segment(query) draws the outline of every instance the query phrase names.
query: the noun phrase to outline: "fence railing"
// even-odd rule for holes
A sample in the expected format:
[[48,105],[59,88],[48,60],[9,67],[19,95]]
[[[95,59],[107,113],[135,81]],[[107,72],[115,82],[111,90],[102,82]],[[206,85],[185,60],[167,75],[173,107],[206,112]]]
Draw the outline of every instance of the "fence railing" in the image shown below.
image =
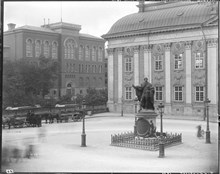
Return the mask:
[[[126,132],[119,134],[111,135],[111,145],[116,146],[132,148],[147,150],[157,150],[159,149],[160,137],[148,138],[143,138],[135,136],[133,132]],[[179,144],[182,142],[182,134],[176,134],[169,133],[171,134],[166,133],[166,136],[162,138],[162,141],[166,147],[174,145]]]

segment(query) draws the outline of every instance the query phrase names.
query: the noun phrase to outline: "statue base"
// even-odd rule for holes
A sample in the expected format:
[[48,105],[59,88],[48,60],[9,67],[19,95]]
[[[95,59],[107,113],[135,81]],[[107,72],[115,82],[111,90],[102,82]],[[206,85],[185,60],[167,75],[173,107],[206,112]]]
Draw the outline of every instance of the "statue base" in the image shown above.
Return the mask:
[[156,117],[158,116],[155,112],[154,110],[149,110],[143,109],[138,113],[136,114],[135,119],[136,117],[135,125],[136,129],[134,133],[136,135],[134,136],[147,137],[155,137],[154,132],[156,132]]

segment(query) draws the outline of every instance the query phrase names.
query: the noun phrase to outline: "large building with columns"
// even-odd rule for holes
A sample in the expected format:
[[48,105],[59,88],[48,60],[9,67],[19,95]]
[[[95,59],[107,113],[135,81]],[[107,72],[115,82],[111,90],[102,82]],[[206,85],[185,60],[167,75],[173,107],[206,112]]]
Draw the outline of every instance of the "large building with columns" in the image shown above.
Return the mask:
[[140,0],[138,6],[139,12],[125,16],[112,25],[108,33],[101,36],[108,41],[108,106],[110,111],[115,112],[121,112],[122,108],[124,112],[130,113],[134,113],[135,109],[134,100],[136,96],[131,84],[140,85],[143,81],[144,77],[148,77],[149,81],[154,85],[155,91],[155,103],[156,107],[161,101],[165,106],[165,114],[187,116],[192,116],[203,117],[204,113],[204,100],[208,97],[211,101],[209,105],[209,115],[217,117],[218,81],[217,69],[218,55],[218,8],[217,3],[211,2],[164,2],[146,3]]

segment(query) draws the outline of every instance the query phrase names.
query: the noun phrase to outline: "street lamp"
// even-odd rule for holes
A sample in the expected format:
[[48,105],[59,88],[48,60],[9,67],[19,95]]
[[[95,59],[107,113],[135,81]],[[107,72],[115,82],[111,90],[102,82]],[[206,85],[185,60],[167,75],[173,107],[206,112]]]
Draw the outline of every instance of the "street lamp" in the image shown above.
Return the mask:
[[160,135],[159,150],[159,158],[163,158],[165,156],[164,153],[165,155],[164,150],[163,133],[163,127],[162,118],[164,111],[164,106],[161,102],[159,106],[158,104],[158,109],[160,113],[161,121],[161,128]]
[[212,143],[210,141],[210,137],[209,122],[209,103],[211,102],[208,98],[203,102],[205,102],[206,110],[207,123],[206,136],[206,143]]
[[82,128],[81,143],[81,147],[86,147],[86,141],[85,126],[85,100],[83,100],[82,103],[82,107],[83,121]]
[[122,95],[121,102],[121,116],[123,116],[123,97]]
[[[137,107],[138,103],[138,99],[137,96],[134,100],[135,109],[135,113],[136,115],[137,113]],[[136,137],[137,133],[136,123],[137,119],[135,114],[135,120],[134,129],[134,134]]]

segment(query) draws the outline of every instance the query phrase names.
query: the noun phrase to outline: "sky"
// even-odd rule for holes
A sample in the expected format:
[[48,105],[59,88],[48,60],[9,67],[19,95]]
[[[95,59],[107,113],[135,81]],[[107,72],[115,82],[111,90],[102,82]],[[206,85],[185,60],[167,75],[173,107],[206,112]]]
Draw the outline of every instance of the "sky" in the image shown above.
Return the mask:
[[71,23],[81,25],[81,29],[80,33],[86,33],[94,36],[101,37],[101,35],[106,34],[114,23],[121,18],[127,15],[138,12],[138,1],[75,1],[68,1],[64,2],[58,1],[28,1],[24,2],[20,1],[9,1],[4,3],[4,22],[3,20],[4,27],[4,31],[8,30],[7,23],[15,23],[17,28],[25,25],[40,26],[44,24],[44,18],[47,25],[49,18],[49,23],[55,23],[61,21],[61,15],[63,22]]

